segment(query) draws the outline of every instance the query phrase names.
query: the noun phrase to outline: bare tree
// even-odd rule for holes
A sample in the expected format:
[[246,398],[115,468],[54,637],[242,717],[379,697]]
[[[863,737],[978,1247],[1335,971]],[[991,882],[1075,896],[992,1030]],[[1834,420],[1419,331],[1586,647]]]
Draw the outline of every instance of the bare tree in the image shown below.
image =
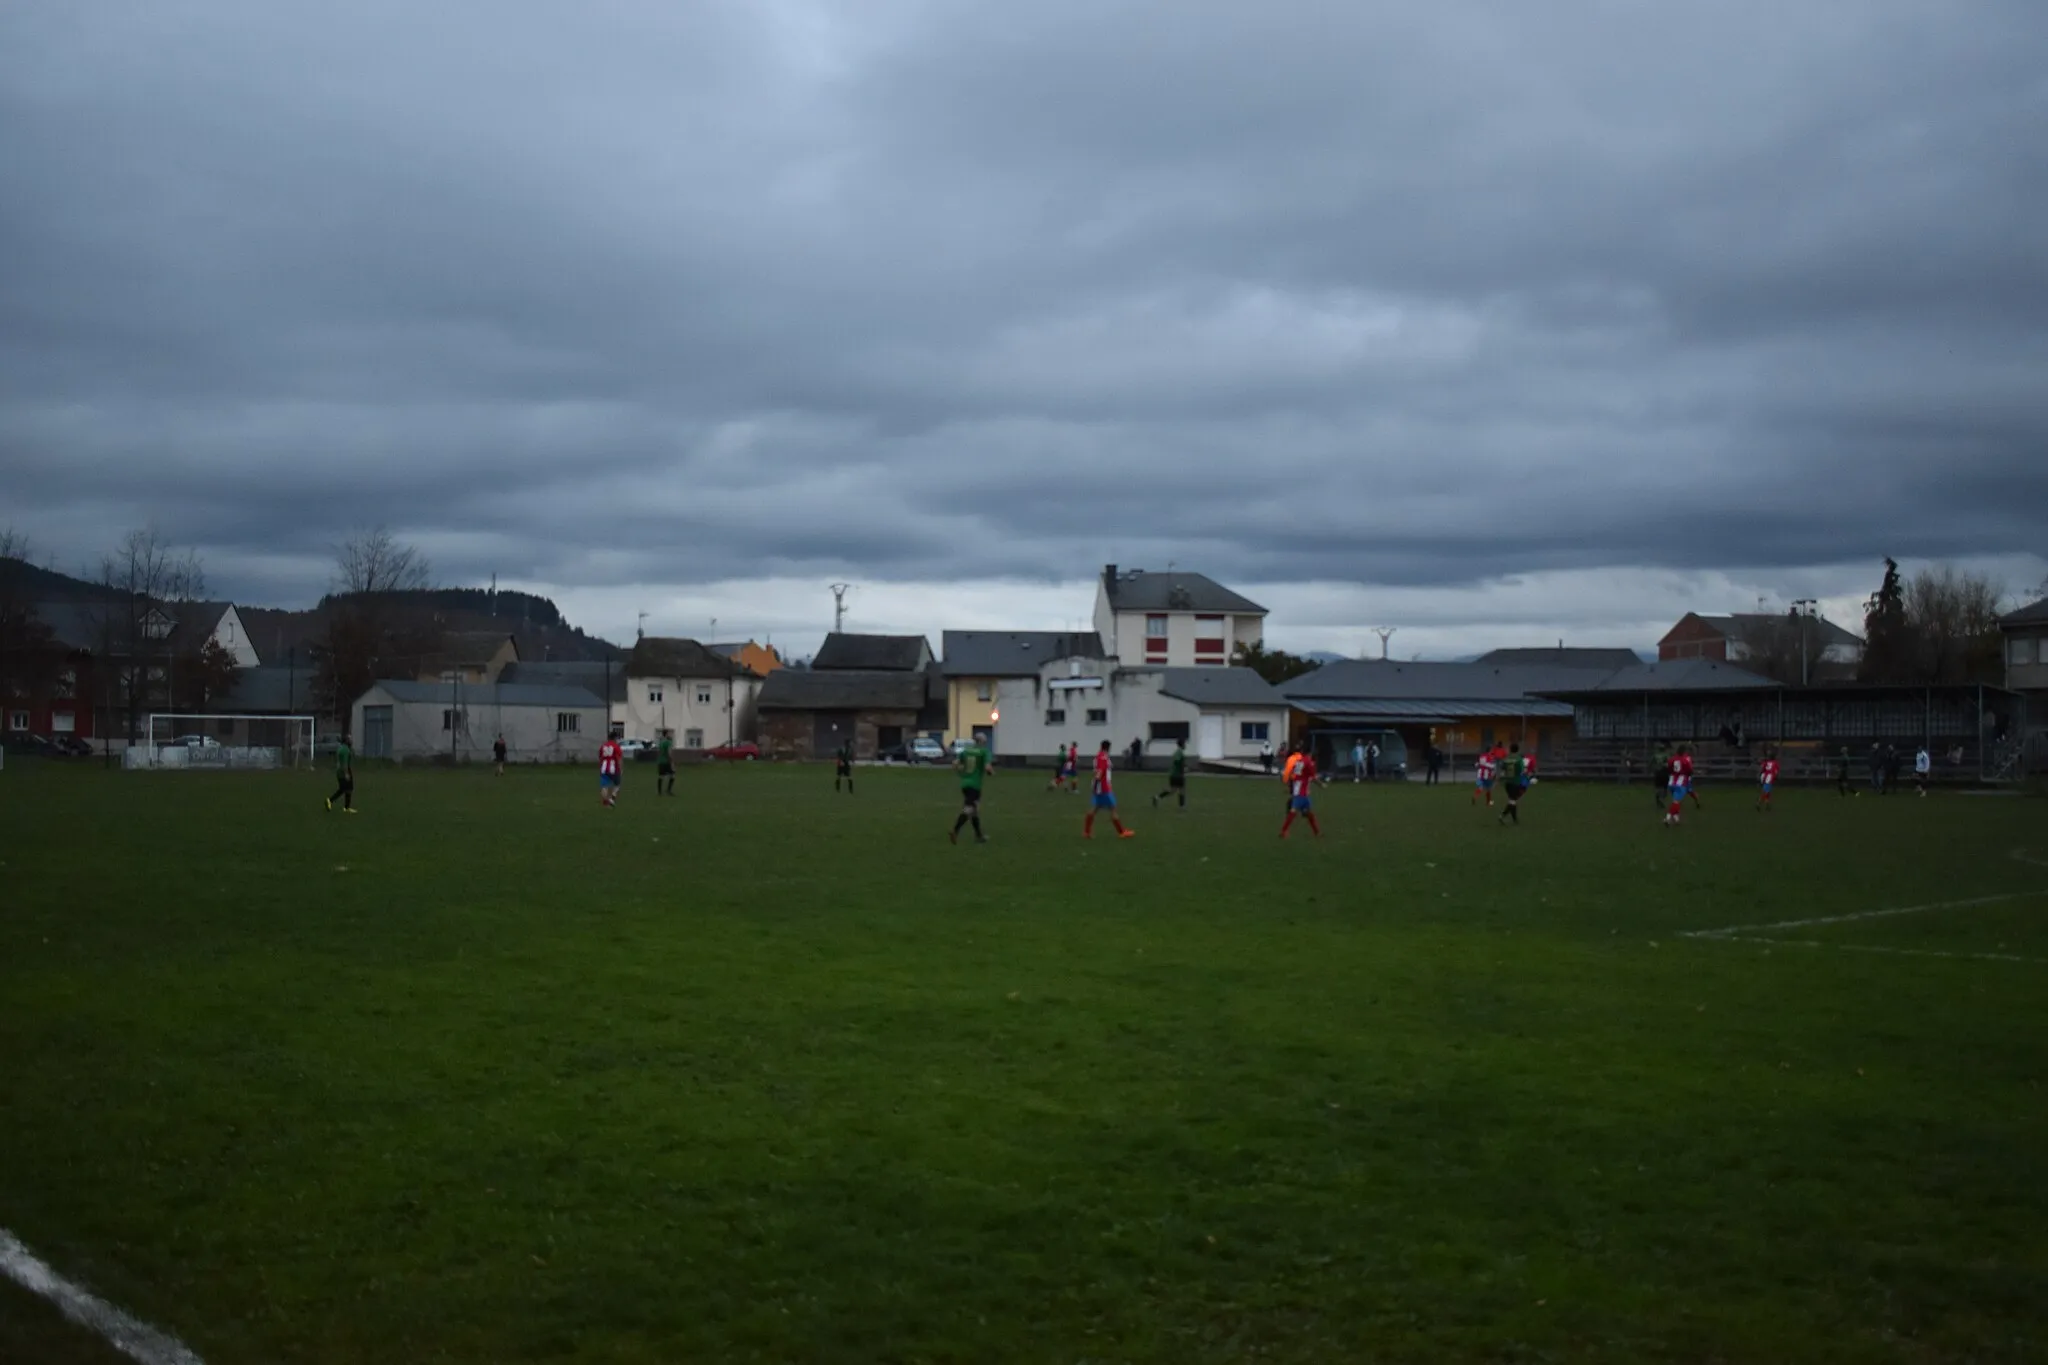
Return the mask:
[[1812,644],[1813,623],[1794,613],[1746,623],[1743,637],[1744,651],[1742,665],[1745,669],[1790,686],[1802,685],[1810,674],[1812,659],[1806,651],[1817,647]]
[[102,556],[98,576],[103,599],[95,606],[98,659],[108,671],[102,694],[108,707],[125,713],[127,738],[135,740],[137,714],[160,699],[170,704],[172,635],[176,624],[171,605],[201,597],[206,587],[203,565],[195,550],[172,548],[153,525],[130,530],[111,553]]
[[428,562],[416,547],[398,542],[384,526],[358,532],[336,548],[336,575],[333,589],[339,594],[370,595],[423,590],[430,586],[431,573]]
[[1957,683],[1999,678],[2000,644],[1998,622],[2005,593],[2004,586],[1985,574],[1963,571],[1944,563],[1923,569],[1906,584],[1904,601],[1916,681],[1927,683]]
[[416,670],[418,658],[438,646],[438,630],[404,599],[431,586],[431,570],[417,547],[397,541],[384,526],[359,531],[335,549],[336,569],[332,592],[324,604],[326,632],[315,653],[315,693],[327,713],[344,722],[351,704],[381,676],[394,659],[409,659],[408,673]]

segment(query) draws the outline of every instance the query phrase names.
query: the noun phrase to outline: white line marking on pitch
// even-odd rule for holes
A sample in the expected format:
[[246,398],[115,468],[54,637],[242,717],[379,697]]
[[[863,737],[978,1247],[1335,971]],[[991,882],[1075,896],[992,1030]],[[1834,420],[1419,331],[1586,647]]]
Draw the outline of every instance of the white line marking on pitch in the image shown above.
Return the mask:
[[143,1323],[59,1275],[4,1229],[0,1229],[0,1274],[30,1292],[50,1301],[67,1319],[100,1335],[119,1351],[143,1365],[204,1365],[198,1356],[174,1338]]
[[1718,941],[1760,943],[1769,945],[1832,949],[1873,954],[2024,963],[2048,964],[2048,959],[2006,954],[1904,948],[1746,935],[1724,933],[1712,935]]
[[2048,895],[2048,889],[1995,895],[1961,900],[1766,923],[1739,925],[1715,929],[1682,932],[1681,937],[1718,938],[1780,930],[1824,925],[1993,904]]
[[[2048,895],[2046,888],[1973,898],[1820,917],[1680,932],[1678,936],[1686,938],[1765,943],[1890,955],[2024,963],[2048,963],[2048,959],[2007,954],[1902,948],[1771,937],[1774,931],[1845,923],[1895,916],[1925,913],[2002,903]],[[2010,859],[2038,867],[2048,867],[2048,861],[2037,859],[2022,849],[2009,852]]]

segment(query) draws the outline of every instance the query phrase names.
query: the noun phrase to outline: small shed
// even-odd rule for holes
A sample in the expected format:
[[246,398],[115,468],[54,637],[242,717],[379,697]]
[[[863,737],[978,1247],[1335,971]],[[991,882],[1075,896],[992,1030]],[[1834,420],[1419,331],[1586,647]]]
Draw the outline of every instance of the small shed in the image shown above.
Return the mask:
[[352,705],[351,718],[356,750],[364,759],[489,761],[495,740],[502,734],[513,762],[593,762],[606,733],[607,706],[595,693],[583,687],[562,685],[433,683],[387,679],[374,684]]
[[850,741],[858,758],[870,759],[913,738],[927,705],[930,682],[927,671],[783,669],[762,681],[756,703],[763,751],[770,758],[806,760],[826,758]]

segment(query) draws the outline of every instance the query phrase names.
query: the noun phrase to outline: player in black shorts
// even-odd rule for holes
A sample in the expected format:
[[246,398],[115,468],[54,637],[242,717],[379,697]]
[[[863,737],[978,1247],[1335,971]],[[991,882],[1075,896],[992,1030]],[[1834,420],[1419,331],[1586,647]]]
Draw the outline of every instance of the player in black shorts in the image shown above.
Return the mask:
[[854,786],[853,761],[852,748],[850,742],[841,745],[837,751],[834,787],[835,792],[840,791],[842,781],[847,794],[853,794]]
[[671,796],[675,795],[675,770],[673,764],[673,739],[671,733],[663,732],[657,740],[657,795],[665,794]]

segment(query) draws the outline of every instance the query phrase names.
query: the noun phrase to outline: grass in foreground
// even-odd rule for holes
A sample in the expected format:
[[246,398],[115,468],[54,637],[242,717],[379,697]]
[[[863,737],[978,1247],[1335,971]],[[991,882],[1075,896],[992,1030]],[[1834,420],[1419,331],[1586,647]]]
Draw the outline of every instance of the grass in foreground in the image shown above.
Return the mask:
[[[942,774],[862,772],[858,797],[835,797],[823,768],[691,772],[669,802],[636,769],[621,810],[600,812],[589,773],[364,773],[361,816],[324,815],[319,777],[9,771],[0,783],[1,1222],[62,1271],[191,1344],[208,1361],[1221,1360],[2014,1361],[2048,1351],[2048,966],[1681,939],[1678,932],[2038,888],[2048,875],[2007,855],[2048,846],[2034,801],[1848,802],[1796,791],[1767,819],[1730,789],[1666,832],[1643,790],[1537,788],[1520,829],[1501,830],[1458,789],[1337,787],[1319,798],[1328,838],[1279,843],[1276,785],[1200,780],[1187,816],[1145,808],[1142,774],[1122,782],[1136,841],[1079,840],[1081,802],[1022,774],[993,780],[987,848],[947,846],[953,786]],[[2039,932],[2040,899],[1957,925],[1960,943]]]

